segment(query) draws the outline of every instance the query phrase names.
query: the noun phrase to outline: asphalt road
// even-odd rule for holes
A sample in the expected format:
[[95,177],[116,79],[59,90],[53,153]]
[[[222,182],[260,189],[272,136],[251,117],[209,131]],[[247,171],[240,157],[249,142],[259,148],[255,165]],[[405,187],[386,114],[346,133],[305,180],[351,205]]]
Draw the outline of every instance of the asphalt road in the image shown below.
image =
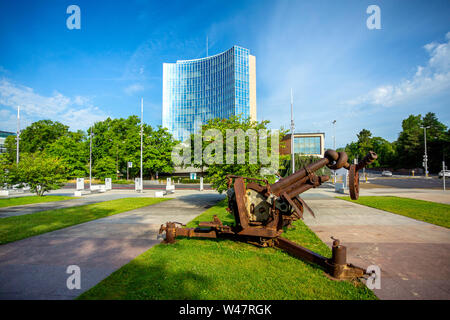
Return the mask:
[[[443,185],[443,180],[436,177],[427,178],[419,177],[412,178],[400,177],[393,177],[391,178],[382,177],[369,180],[371,184],[382,185],[382,186],[398,188],[408,188],[406,189],[415,188],[438,189],[442,189]],[[450,189],[450,179],[446,178],[446,184]]]

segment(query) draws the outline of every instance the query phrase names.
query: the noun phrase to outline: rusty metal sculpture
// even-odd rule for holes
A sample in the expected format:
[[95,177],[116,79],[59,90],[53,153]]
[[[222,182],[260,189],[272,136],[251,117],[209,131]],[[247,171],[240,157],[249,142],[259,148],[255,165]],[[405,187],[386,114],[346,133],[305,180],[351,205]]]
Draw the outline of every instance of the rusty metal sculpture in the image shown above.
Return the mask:
[[365,158],[357,164],[349,164],[347,153],[327,150],[323,159],[320,160],[273,184],[269,184],[267,180],[228,175],[228,182],[228,211],[234,215],[235,221],[235,226],[224,225],[216,215],[212,222],[200,222],[198,228],[184,228],[178,222],[168,222],[160,227],[160,234],[166,232],[165,243],[173,243],[178,236],[208,238],[229,238],[254,244],[265,247],[269,246],[279,248],[298,258],[314,263],[322,267],[334,279],[353,279],[365,276],[365,269],[346,263],[346,247],[341,245],[339,240],[333,238],[332,257],[326,258],[282,237],[283,227],[288,226],[295,220],[302,219],[304,207],[314,216],[313,212],[299,195],[308,190],[319,186],[330,178],[326,175],[317,176],[314,172],[325,166],[333,170],[345,168],[349,171],[349,189],[351,198],[355,200],[359,197],[359,180],[358,171],[374,161],[378,157],[373,151],[369,152]]

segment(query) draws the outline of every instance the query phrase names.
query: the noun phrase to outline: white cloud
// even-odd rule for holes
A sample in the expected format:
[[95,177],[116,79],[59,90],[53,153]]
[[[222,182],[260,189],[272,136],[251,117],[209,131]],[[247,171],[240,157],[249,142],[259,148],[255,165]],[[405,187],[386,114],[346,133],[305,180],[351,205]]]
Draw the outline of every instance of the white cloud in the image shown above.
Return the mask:
[[[71,130],[84,129],[88,127],[94,122],[103,120],[107,117],[105,113],[93,105],[87,97],[77,96],[73,98],[68,97],[56,91],[50,96],[44,96],[37,93],[31,88],[22,85],[16,84],[5,78],[0,80],[0,106],[10,107],[16,110],[19,105],[21,109],[21,122],[27,125],[34,121],[41,119],[50,119],[54,121],[59,121],[70,126]],[[4,130],[12,130],[15,126],[16,111],[12,112],[3,108],[0,111],[1,119],[0,124]]]
[[425,66],[417,66],[417,70],[412,78],[403,80],[396,84],[388,84],[377,87],[366,94],[346,102],[350,105],[357,105],[366,104],[377,105],[385,107],[395,106],[406,102],[418,99],[428,98],[439,93],[448,91],[450,88],[450,31],[446,35],[446,42],[442,43],[433,42],[425,45],[424,48],[428,53],[430,57]]
[[131,85],[130,85],[124,89],[125,93],[129,95],[131,95],[135,93],[140,92],[144,90],[144,86],[140,84],[136,83]]

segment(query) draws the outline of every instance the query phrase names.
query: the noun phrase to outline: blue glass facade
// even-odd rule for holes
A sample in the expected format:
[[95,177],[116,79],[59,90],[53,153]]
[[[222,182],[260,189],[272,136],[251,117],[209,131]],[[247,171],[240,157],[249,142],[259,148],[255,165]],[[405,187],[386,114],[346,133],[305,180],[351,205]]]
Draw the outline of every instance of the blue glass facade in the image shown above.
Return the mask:
[[[184,140],[192,133],[197,132],[202,124],[213,118],[227,118],[233,115],[241,115],[245,118],[251,117],[250,104],[251,90],[255,90],[256,86],[251,86],[250,65],[254,57],[250,55],[249,50],[238,46],[234,46],[223,53],[204,58],[192,60],[179,60],[175,63],[163,63],[163,127],[167,128],[177,140]],[[256,113],[256,103],[253,111]]]
[[318,155],[320,156],[322,154],[321,137],[317,136],[318,137],[310,136],[307,136],[303,137],[294,137],[294,153],[296,153],[306,155]]

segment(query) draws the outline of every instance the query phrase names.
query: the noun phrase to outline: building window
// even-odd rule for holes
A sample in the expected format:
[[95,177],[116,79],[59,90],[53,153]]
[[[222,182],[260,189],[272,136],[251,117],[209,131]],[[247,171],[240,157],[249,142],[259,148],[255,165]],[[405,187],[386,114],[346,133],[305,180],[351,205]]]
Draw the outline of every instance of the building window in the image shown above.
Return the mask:
[[321,138],[317,136],[317,137],[312,136],[310,137],[294,137],[294,153],[296,153],[306,155],[321,155]]

